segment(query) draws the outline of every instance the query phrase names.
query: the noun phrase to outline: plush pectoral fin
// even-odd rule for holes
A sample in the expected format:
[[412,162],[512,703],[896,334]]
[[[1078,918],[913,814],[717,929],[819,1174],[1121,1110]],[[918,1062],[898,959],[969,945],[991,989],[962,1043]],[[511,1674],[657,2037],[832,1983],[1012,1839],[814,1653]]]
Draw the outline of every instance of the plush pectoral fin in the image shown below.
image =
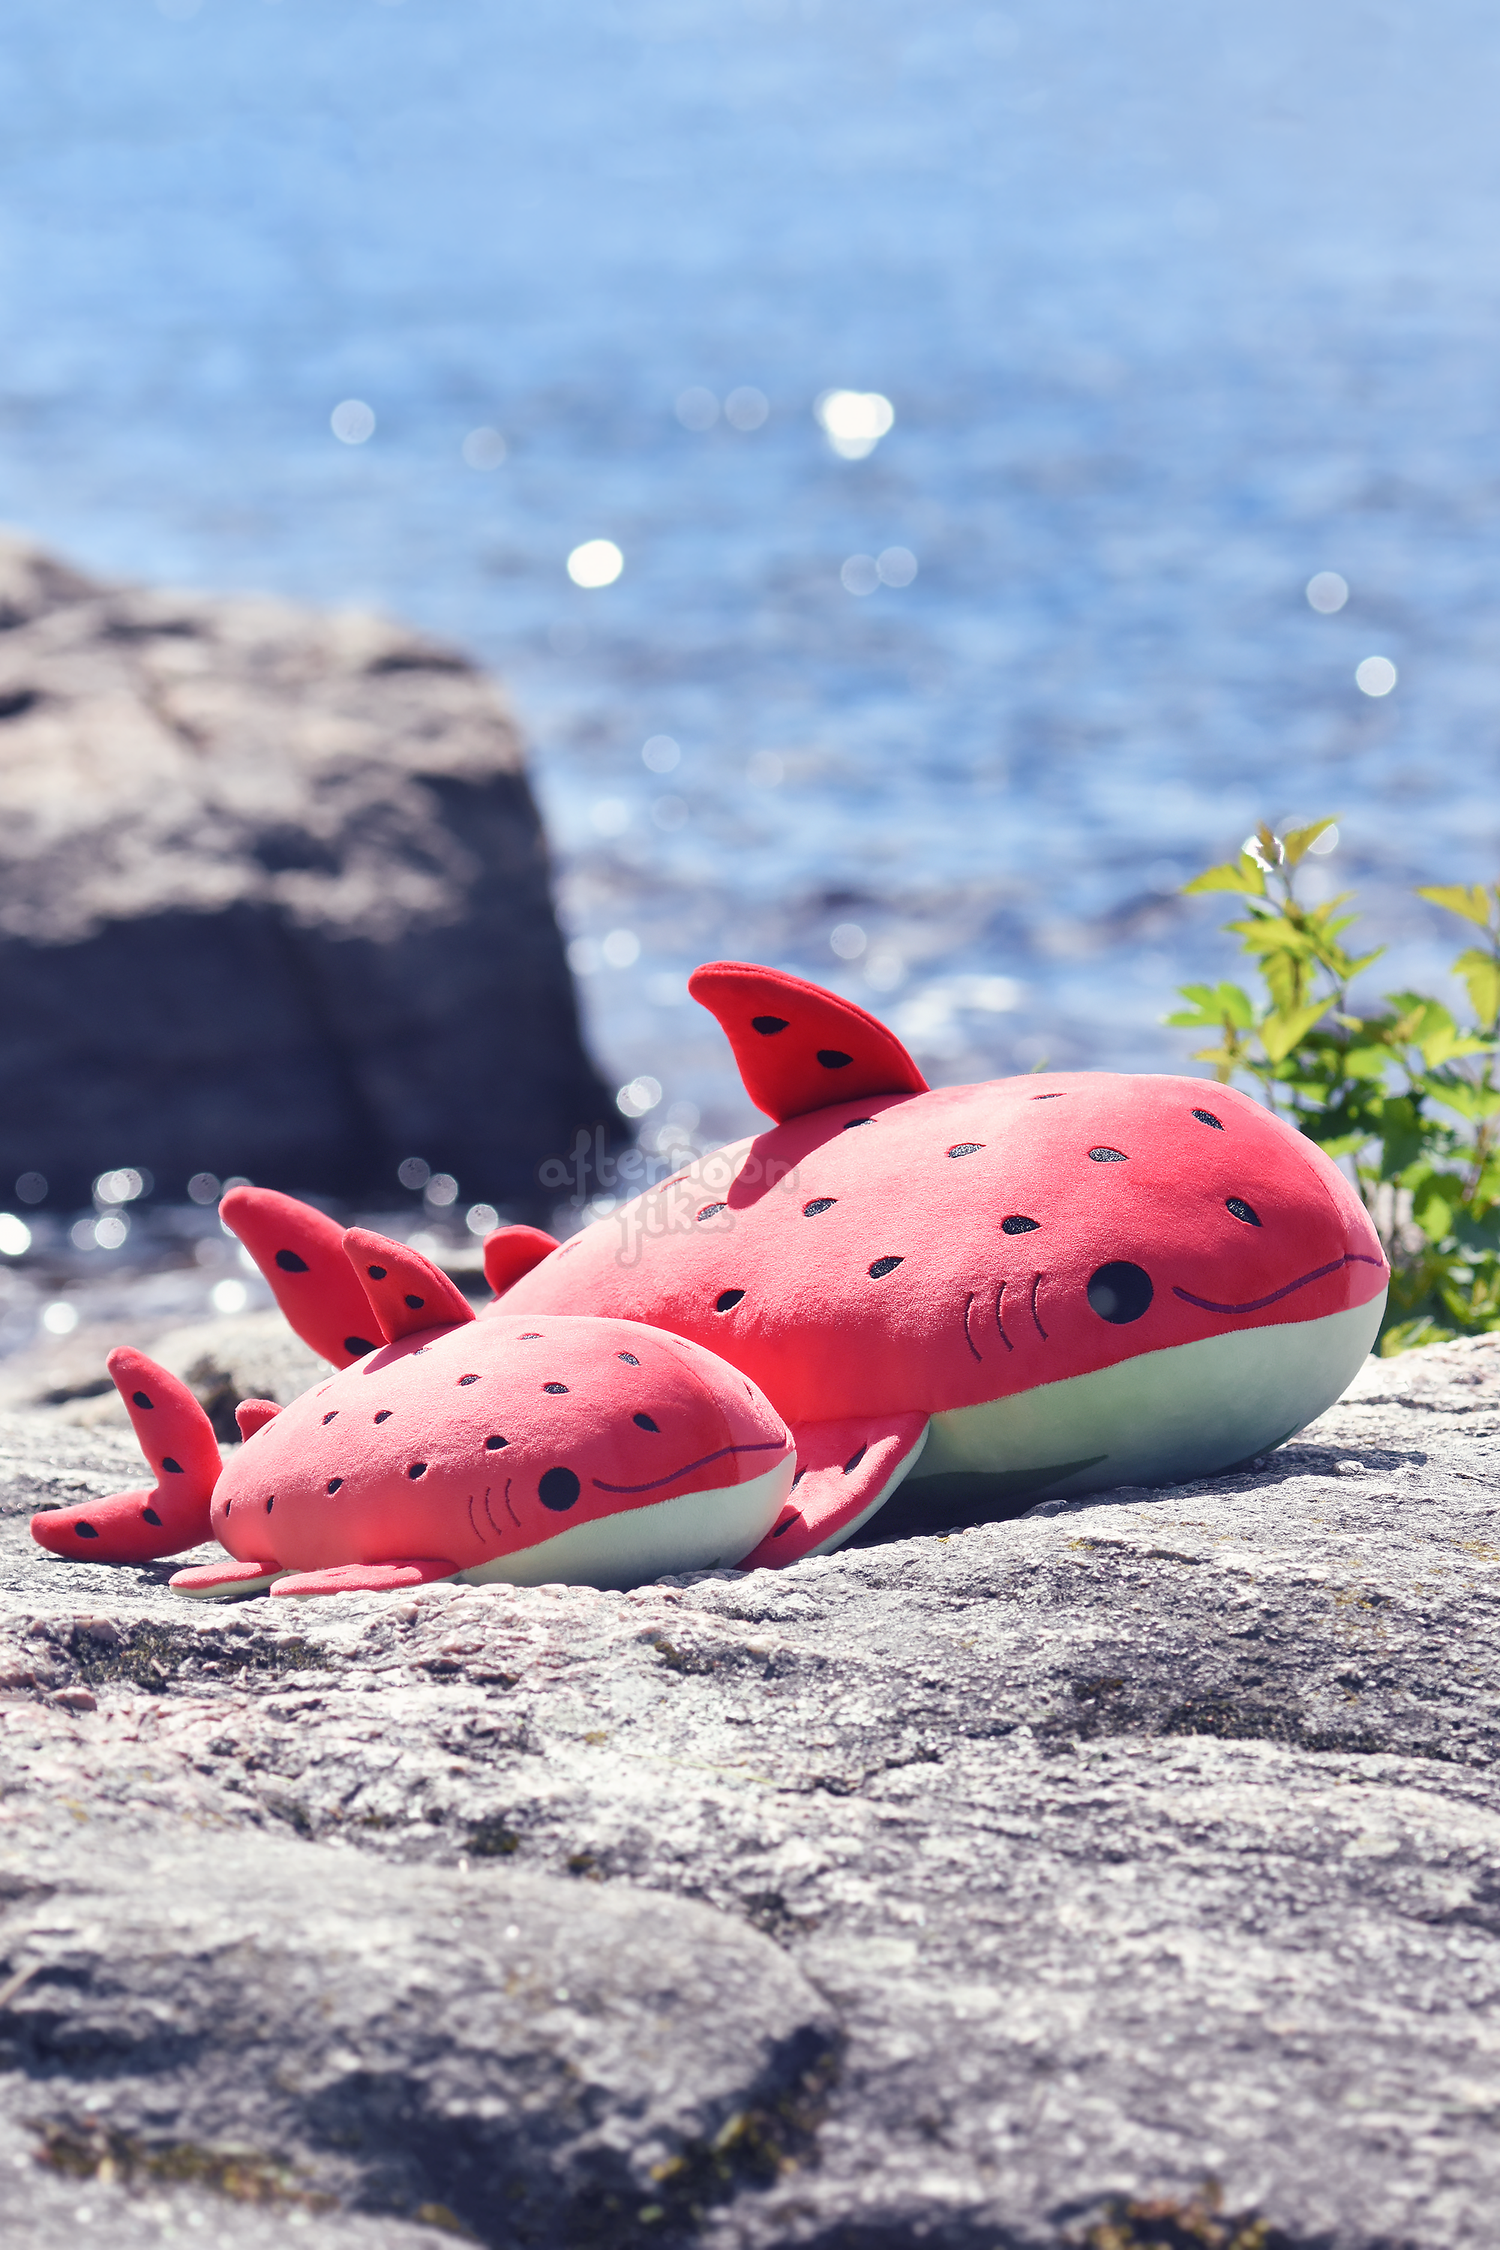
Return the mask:
[[797,1476],[782,1516],[759,1546],[738,1565],[741,1570],[779,1566],[838,1548],[881,1508],[921,1455],[930,1421],[922,1412],[902,1415],[843,1419],[806,1425],[794,1431],[798,1460]]
[[447,1559],[415,1558],[382,1563],[338,1566],[305,1573],[293,1573],[277,1579],[270,1589],[274,1597],[304,1598],[360,1591],[394,1591],[455,1577],[459,1566]]
[[225,1557],[222,1562],[176,1572],[168,1583],[172,1594],[195,1600],[230,1600],[247,1598],[268,1590],[279,1576],[286,1575],[277,1565],[254,1561],[246,1562]]
[[318,1354],[340,1368],[351,1364],[388,1339],[376,1326],[370,1303],[344,1252],[344,1228],[312,1206],[274,1190],[236,1186],[225,1195],[219,1206],[221,1218],[247,1249],[272,1288],[281,1311],[296,1334]]

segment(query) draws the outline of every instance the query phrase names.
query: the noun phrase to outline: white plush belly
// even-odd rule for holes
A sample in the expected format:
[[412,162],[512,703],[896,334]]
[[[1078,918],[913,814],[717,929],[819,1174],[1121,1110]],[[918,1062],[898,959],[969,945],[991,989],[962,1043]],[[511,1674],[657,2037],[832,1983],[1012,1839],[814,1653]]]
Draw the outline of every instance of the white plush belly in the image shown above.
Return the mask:
[[1386,1301],[1383,1293],[1367,1303],[1313,1321],[1235,1331],[1133,1358],[1107,1369],[1046,1384],[987,1404],[936,1414],[913,1484],[946,1474],[1037,1474],[1036,1491],[1051,1496],[1139,1484],[1179,1481],[1220,1470],[1277,1444],[1311,1421],[1341,1395],[1373,1345]]
[[662,1575],[733,1566],[756,1546],[772,1527],[791,1489],[796,1463],[791,1453],[755,1479],[729,1487],[692,1493],[565,1527],[543,1542],[459,1572],[458,1579],[472,1583],[500,1581],[521,1585],[573,1584],[626,1590]]

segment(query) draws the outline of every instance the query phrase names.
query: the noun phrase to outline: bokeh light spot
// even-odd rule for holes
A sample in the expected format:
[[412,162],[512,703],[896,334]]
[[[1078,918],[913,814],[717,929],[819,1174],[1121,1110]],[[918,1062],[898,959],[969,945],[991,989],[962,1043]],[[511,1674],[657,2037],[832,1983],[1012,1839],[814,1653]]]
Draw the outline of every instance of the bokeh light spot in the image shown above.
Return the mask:
[[836,389],[824,392],[815,402],[814,412],[833,450],[839,457],[852,460],[866,458],[893,426],[896,414],[890,400],[881,394]]
[[1315,574],[1308,582],[1305,590],[1308,603],[1316,611],[1322,614],[1332,614],[1342,609],[1349,597],[1349,585],[1338,572],[1322,571]]
[[470,469],[483,472],[496,469],[505,461],[508,449],[503,435],[494,427],[482,426],[469,432],[463,441],[461,451],[464,462]]
[[600,538],[584,542],[569,553],[566,566],[568,575],[575,585],[588,589],[599,589],[614,583],[620,576],[624,566],[622,550],[612,541]]
[[330,417],[330,426],[336,438],[345,444],[353,446],[365,443],[375,433],[376,417],[372,408],[364,401],[357,399],[347,399],[336,406]]
[[1356,684],[1365,695],[1377,698],[1387,696],[1394,688],[1398,677],[1397,668],[1391,660],[1382,656],[1371,656],[1363,660],[1356,668],[1355,677]]

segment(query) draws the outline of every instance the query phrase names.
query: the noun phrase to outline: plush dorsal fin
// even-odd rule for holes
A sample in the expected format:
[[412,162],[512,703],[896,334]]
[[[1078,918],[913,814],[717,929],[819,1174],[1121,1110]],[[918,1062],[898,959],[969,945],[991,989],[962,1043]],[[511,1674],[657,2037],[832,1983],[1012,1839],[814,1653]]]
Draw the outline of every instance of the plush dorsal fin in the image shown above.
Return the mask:
[[926,1081],[898,1040],[883,1024],[855,1004],[803,980],[765,967],[735,962],[715,962],[700,967],[689,980],[689,992],[716,1017],[729,1040],[746,1090],[757,1107],[778,1123],[841,1101],[926,1092]]
[[474,1320],[474,1308],[447,1277],[419,1253],[408,1246],[360,1227],[344,1232],[343,1249],[387,1341],[394,1341],[424,1330],[461,1324]]
[[344,1252],[344,1228],[323,1212],[282,1192],[249,1186],[232,1187],[218,1206],[223,1220],[245,1246],[270,1285],[290,1326],[314,1351],[340,1369],[361,1358],[385,1340],[372,1321],[370,1304]]

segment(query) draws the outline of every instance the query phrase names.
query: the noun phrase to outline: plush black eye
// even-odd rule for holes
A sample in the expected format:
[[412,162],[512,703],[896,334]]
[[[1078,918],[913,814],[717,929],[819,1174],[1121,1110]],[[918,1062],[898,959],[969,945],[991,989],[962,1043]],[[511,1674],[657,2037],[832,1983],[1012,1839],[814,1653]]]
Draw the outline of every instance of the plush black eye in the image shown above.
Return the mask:
[[1017,1235],[1038,1230],[1040,1222],[1024,1215],[1015,1214],[1006,1217],[1002,1222],[1002,1232],[1008,1235]]
[[1150,1307],[1154,1293],[1150,1277],[1141,1267],[1129,1262],[1109,1262],[1095,1271],[1088,1284],[1087,1295],[1091,1307],[1102,1319],[1113,1324],[1127,1324],[1141,1317]]
[[1216,1130],[1224,1130],[1221,1120],[1213,1114],[1202,1108],[1194,1108],[1191,1113],[1195,1119]]
[[720,1293],[715,1302],[715,1311],[722,1313],[730,1311],[743,1299],[745,1292],[740,1289],[729,1289]]
[[576,1474],[566,1467],[557,1466],[545,1472],[539,1481],[538,1492],[543,1505],[555,1512],[565,1512],[576,1503],[581,1490],[580,1481]]
[[1262,1223],[1254,1209],[1242,1198],[1233,1196],[1226,1198],[1225,1207],[1237,1219],[1252,1226],[1260,1227]]

